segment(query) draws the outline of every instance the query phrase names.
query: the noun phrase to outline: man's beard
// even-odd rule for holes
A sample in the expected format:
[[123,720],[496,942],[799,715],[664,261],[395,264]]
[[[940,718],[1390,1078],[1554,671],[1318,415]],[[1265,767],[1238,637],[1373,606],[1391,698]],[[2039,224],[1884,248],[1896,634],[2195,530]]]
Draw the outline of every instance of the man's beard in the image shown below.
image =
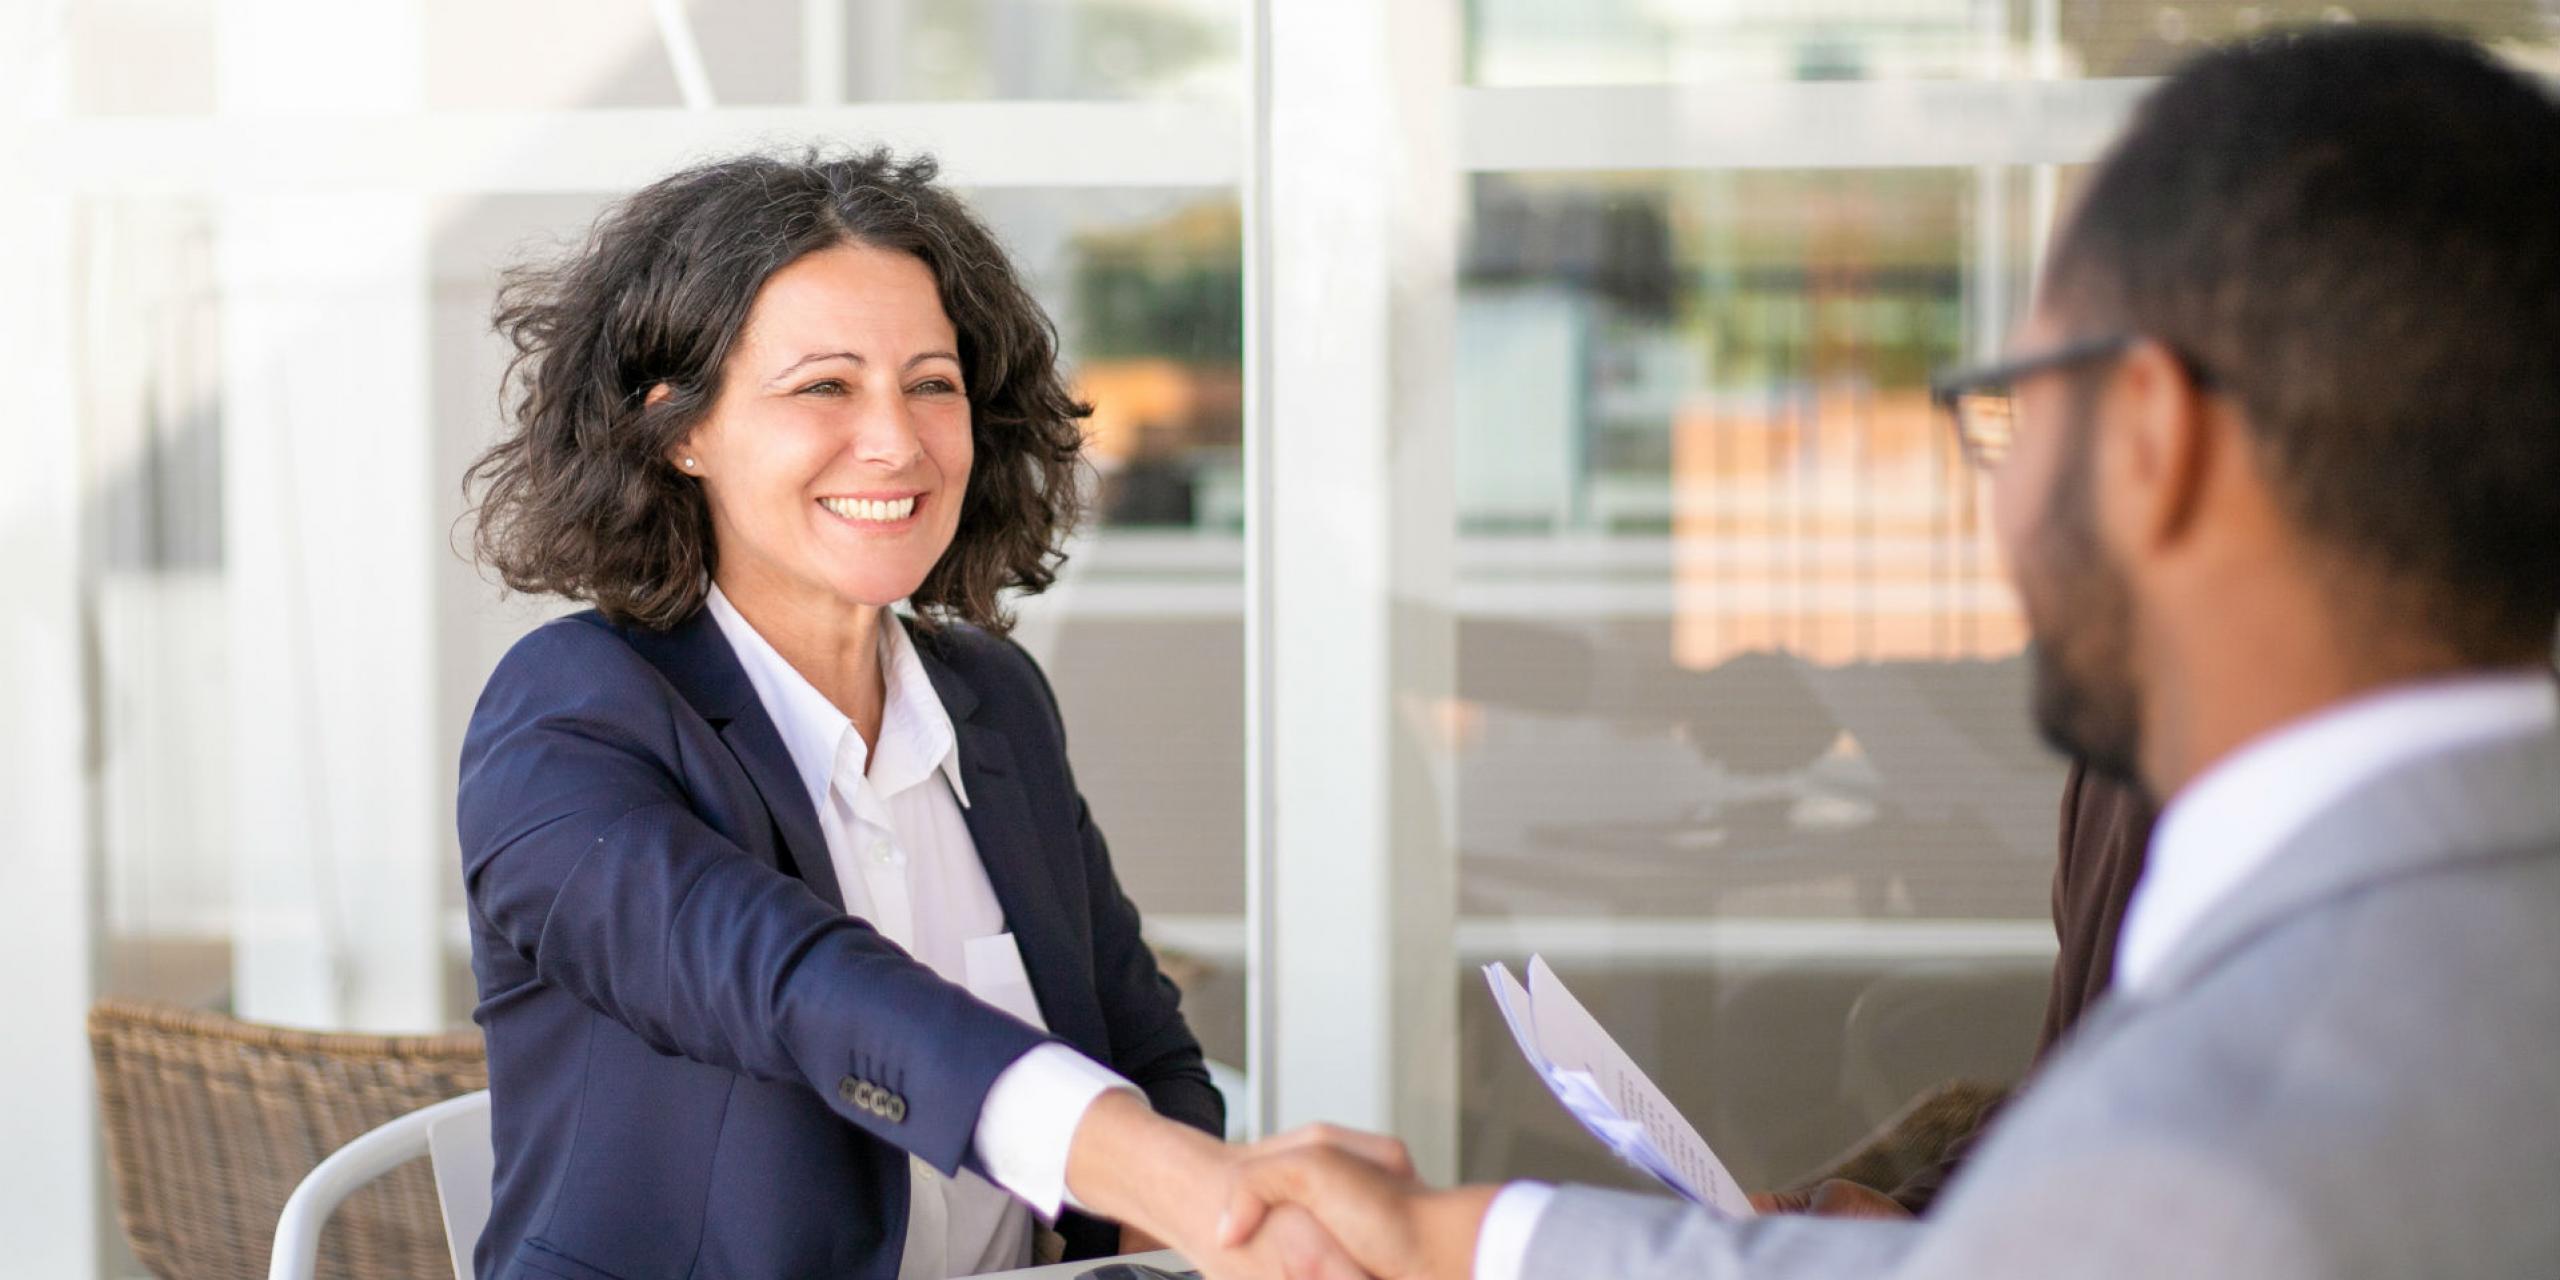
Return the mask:
[[2138,696],[2129,656],[2134,606],[2124,573],[2100,542],[2095,525],[2093,426],[2085,411],[2071,426],[2071,439],[2033,547],[2022,557],[2021,596],[2030,627],[2033,675],[2032,708],[2038,731],[2050,745],[2083,761],[2091,771],[2140,787],[2141,731]]

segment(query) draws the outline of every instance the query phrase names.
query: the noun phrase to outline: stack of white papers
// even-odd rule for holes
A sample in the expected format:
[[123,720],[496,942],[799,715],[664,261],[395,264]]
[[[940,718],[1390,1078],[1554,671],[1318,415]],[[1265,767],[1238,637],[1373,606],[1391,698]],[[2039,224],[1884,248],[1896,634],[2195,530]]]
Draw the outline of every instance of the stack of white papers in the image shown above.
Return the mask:
[[1525,1056],[1571,1114],[1625,1162],[1649,1174],[1689,1200],[1730,1217],[1753,1216],[1747,1197],[1702,1137],[1575,998],[1540,957],[1531,956],[1526,987],[1501,963],[1490,964],[1484,969],[1497,1003]]

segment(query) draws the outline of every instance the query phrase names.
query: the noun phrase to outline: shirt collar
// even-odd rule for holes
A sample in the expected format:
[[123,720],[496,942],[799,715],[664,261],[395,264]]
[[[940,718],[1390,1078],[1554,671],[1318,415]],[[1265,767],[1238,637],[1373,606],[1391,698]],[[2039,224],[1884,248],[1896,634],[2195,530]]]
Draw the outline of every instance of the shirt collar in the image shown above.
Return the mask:
[[970,804],[962,780],[955,730],[929,679],[902,620],[891,611],[880,635],[885,707],[878,748],[874,749],[853,732],[851,721],[757,632],[715,584],[708,591],[707,608],[735,653],[814,803],[822,808],[841,763],[856,777],[868,776],[880,795],[893,795],[941,770],[963,809]]
[[2560,687],[2548,669],[2460,677],[2391,687],[2312,714],[2262,736],[2212,766],[2171,800],[2162,814],[2141,877],[2127,910],[2116,957],[2115,982],[2127,991],[2142,988],[2196,923],[2321,813],[2365,783],[2423,757],[2483,741],[2550,731],[2560,724]]
[[873,766],[874,781],[883,781],[883,791],[895,792],[941,771],[962,808],[969,807],[953,725],[914,644],[904,619],[892,610],[883,629],[883,668],[886,687],[880,756]]

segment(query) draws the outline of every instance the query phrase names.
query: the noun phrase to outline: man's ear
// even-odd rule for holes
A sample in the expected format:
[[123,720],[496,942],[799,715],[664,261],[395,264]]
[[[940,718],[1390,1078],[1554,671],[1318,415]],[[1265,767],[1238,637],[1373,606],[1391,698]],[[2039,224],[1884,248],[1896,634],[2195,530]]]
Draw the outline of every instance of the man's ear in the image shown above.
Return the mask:
[[2178,541],[2189,532],[2198,514],[2209,475],[2221,446],[2211,409],[2182,360],[2159,342],[2144,340],[2133,345],[2120,360],[2111,379],[2101,417],[2114,419],[2098,434],[2096,467],[2101,493],[2100,506],[2122,547],[2150,551]]

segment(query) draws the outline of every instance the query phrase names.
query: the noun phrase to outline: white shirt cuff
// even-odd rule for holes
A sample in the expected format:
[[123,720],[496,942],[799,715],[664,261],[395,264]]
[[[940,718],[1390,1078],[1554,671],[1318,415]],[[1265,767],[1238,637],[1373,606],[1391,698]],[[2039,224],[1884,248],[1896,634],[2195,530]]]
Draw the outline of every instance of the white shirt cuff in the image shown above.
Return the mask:
[[1504,1185],[1489,1206],[1479,1230],[1472,1280],[1520,1280],[1532,1237],[1556,1190],[1549,1184],[1521,1181]]
[[973,1138],[975,1151],[990,1180],[1023,1201],[1045,1221],[1054,1221],[1063,1206],[1089,1212],[1066,1188],[1067,1155],[1077,1126],[1094,1100],[1115,1088],[1145,1096],[1124,1078],[1063,1044],[1048,1042],[1035,1047],[1001,1072],[984,1098]]

